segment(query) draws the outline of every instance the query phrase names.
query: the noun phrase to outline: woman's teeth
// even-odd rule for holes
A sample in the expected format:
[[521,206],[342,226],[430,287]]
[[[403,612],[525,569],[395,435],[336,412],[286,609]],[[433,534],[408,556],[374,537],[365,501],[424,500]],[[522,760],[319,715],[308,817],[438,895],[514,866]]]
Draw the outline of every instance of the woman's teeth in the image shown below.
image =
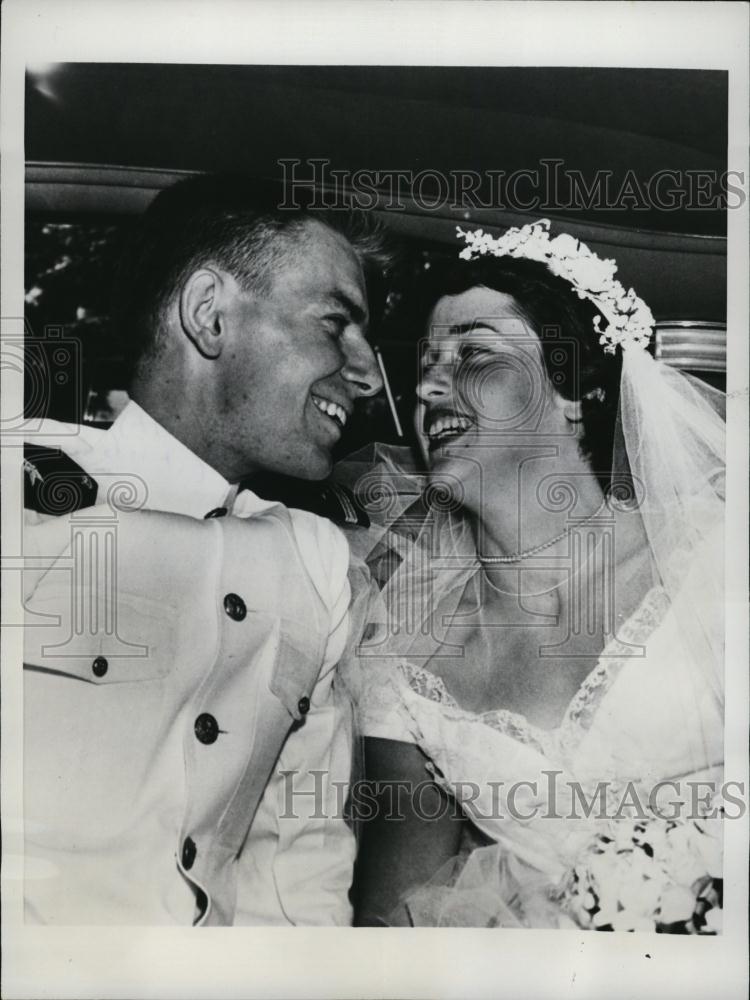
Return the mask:
[[343,407],[336,403],[314,395],[312,395],[312,401],[320,411],[337,421],[342,428],[345,426],[347,419],[347,414]]
[[471,427],[472,421],[468,418],[461,416],[442,416],[432,421],[427,430],[427,435],[430,441],[437,441],[442,440],[462,434]]

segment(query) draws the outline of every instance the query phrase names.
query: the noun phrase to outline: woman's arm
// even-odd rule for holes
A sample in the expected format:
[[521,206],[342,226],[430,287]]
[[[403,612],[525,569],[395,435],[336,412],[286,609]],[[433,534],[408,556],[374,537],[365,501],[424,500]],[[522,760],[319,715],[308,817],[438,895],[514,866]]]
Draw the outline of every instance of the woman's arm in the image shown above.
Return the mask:
[[373,798],[369,800],[371,818],[363,819],[353,890],[356,925],[409,925],[406,908],[398,903],[402,896],[428,881],[444,863],[457,854],[465,820],[457,804],[432,781],[426,769],[426,758],[418,748],[411,744],[376,738],[365,739],[365,773],[368,786],[372,786]]

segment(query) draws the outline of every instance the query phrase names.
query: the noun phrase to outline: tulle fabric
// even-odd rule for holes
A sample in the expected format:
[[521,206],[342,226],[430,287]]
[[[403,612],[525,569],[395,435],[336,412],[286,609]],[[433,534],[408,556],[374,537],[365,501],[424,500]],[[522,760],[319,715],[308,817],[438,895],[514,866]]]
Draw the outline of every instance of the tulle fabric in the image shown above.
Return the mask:
[[411,925],[429,927],[515,928],[534,926],[549,927],[575,927],[574,921],[564,913],[547,892],[547,879],[496,844],[476,848],[467,859],[457,858],[448,862],[429,883],[407,896],[404,905]]
[[655,572],[673,603],[683,586],[686,569],[700,561],[702,586],[679,603],[680,628],[690,653],[686,662],[685,684],[689,685],[704,677],[711,681],[716,699],[723,699],[724,514],[725,510],[725,394],[654,359],[644,350],[631,349],[624,352],[620,397],[620,425],[615,448],[614,475],[626,479],[630,473],[639,516],[643,524]]

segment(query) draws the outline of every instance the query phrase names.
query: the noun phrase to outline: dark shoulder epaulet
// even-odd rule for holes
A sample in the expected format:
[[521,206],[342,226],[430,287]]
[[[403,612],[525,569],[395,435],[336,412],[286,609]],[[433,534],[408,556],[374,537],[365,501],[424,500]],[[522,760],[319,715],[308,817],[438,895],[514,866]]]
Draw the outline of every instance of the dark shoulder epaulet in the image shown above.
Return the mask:
[[310,506],[313,512],[329,519],[342,526],[357,526],[366,528],[370,526],[370,520],[367,512],[357,499],[353,492],[341,484],[331,482],[322,486]]
[[46,515],[58,516],[95,505],[98,488],[97,481],[60,449],[26,444],[24,448],[24,507]]
[[338,483],[330,482],[314,482],[273,475],[265,475],[262,480],[246,481],[240,485],[252,490],[264,499],[279,502],[290,508],[305,510],[330,520],[340,526],[349,526],[370,527],[370,520],[367,512],[350,489]]

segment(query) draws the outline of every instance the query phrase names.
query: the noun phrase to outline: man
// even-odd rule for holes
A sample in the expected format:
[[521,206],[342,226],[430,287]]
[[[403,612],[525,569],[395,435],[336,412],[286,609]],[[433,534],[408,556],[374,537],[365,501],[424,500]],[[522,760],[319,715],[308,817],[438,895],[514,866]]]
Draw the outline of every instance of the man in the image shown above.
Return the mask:
[[[85,499],[62,517],[51,503],[29,514],[26,534],[25,765],[26,910],[30,922],[103,924],[347,924],[354,845],[340,812],[350,768],[350,733],[344,702],[337,697],[332,674],[348,637],[348,550],[342,535],[328,521],[260,499],[237,483],[268,472],[319,480],[331,470],[331,453],[358,398],[378,393],[382,383],[365,335],[368,312],[364,271],[377,259],[377,238],[347,217],[278,210],[235,180],[198,177],[157,196],[126,252],[118,283],[117,318],[133,349],[132,399],[109,430],[47,423],[33,444],[61,448],[81,472],[75,485]],[[38,497],[60,495],[59,484],[41,461],[26,466]]]

